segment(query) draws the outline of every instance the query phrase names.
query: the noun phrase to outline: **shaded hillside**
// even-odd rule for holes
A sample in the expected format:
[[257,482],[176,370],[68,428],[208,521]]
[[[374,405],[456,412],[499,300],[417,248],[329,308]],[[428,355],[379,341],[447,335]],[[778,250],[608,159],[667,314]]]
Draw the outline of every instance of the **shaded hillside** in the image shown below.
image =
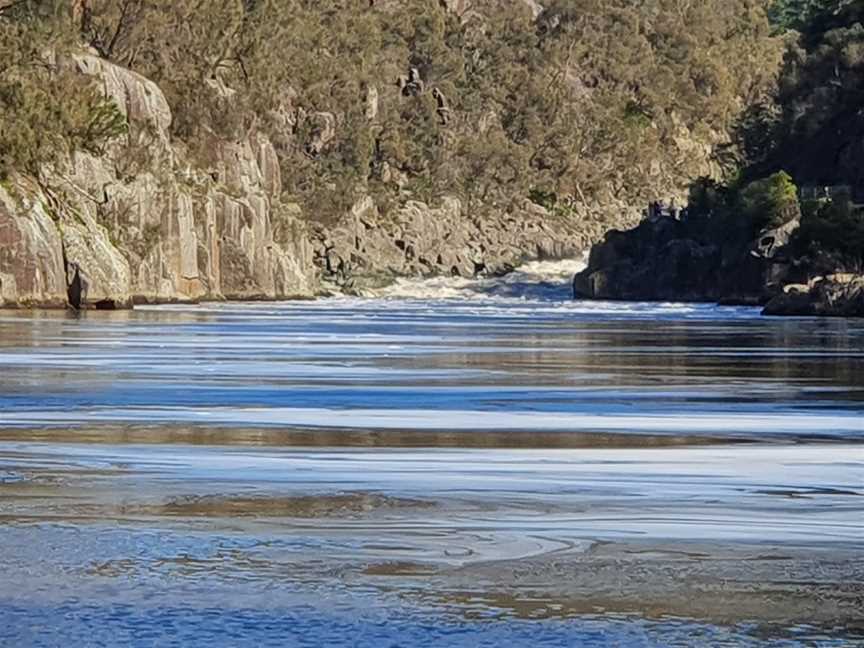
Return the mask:
[[789,23],[801,30],[786,52],[774,105],[749,127],[760,134],[759,146],[751,146],[751,167],[746,172],[752,178],[783,170],[789,172],[799,185],[852,185],[857,195],[864,195],[864,4],[847,0],[824,0],[817,2],[786,0],[779,4],[787,9]]
[[782,0],[774,5],[774,17],[798,31],[787,34],[788,47],[774,97],[751,106],[742,118],[739,133],[744,166],[726,185],[705,179],[691,186],[689,205],[680,219],[668,216],[652,218],[629,232],[611,232],[592,251],[589,268],[574,279],[577,297],[624,299],[672,299],[767,304],[766,313],[777,314],[864,316],[864,56],[864,5],[846,0]]

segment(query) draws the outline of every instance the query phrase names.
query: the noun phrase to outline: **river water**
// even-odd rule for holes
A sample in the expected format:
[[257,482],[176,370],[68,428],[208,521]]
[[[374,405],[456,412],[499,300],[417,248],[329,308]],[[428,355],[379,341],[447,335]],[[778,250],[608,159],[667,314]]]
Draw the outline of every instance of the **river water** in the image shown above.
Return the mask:
[[367,298],[332,298],[313,302],[149,307],[114,313],[3,312],[0,323],[0,646],[484,646],[864,646],[864,320],[765,319],[752,309],[673,304],[576,303],[569,300],[567,278],[577,264],[535,264],[505,279],[404,281]]

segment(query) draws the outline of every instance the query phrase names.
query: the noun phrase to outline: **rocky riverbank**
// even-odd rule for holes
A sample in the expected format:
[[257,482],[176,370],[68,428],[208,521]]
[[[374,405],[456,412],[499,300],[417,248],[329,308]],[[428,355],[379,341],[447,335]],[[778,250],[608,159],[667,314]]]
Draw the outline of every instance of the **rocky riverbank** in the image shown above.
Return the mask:
[[783,292],[770,299],[764,310],[764,314],[769,315],[853,317],[864,317],[864,276],[849,274],[837,274],[817,278],[805,284],[793,284],[785,286]]
[[213,159],[208,169],[195,168],[183,147],[170,139],[171,110],[160,88],[142,76],[91,55],[80,55],[66,62],[84,76],[96,78],[129,123],[128,133],[101,156],[79,152],[57,168],[44,169],[40,179],[16,174],[0,185],[0,306],[15,307],[95,306],[101,308],[122,308],[137,302],[165,302],[198,300],[309,297],[317,291],[311,245],[303,224],[280,199],[281,178],[274,148],[264,136],[253,134],[238,143],[215,139],[207,144]]
[[557,217],[542,207],[527,201],[520,210],[485,217],[473,216],[461,201],[454,197],[445,198],[437,208],[411,200],[397,210],[383,215],[370,197],[362,199],[334,228],[319,228],[315,240],[315,258],[323,284],[331,291],[357,293],[381,287],[400,277],[453,276],[467,278],[505,275],[527,261],[574,258],[602,237],[606,222],[633,223],[637,215],[622,205],[593,215],[586,210],[576,218]]
[[172,112],[162,90],[150,80],[86,52],[61,63],[88,79],[95,79],[126,120],[129,130],[100,154],[77,152],[39,175],[13,174],[0,184],[0,307],[128,308],[137,303],[308,298],[324,293],[355,292],[384,285],[399,277],[500,275],[527,261],[572,257],[601,238],[606,227],[631,225],[637,215],[621,203],[602,210],[579,206],[575,218],[564,218],[526,200],[522,208],[476,217],[457,197],[444,197],[434,205],[410,199],[385,209],[365,195],[337,223],[326,226],[314,221],[283,193],[283,179],[276,148],[264,134],[253,132],[237,142],[211,137],[202,146],[207,152],[205,163],[171,135]]
[[797,257],[790,242],[801,222],[797,217],[780,227],[761,231],[755,236],[744,226],[727,229],[721,238],[705,234],[712,230],[703,223],[662,215],[644,220],[635,228],[625,231],[614,230],[607,233],[603,241],[592,248],[587,269],[575,276],[573,283],[574,297],[579,299],[646,301],[716,302],[728,305],[764,306],[765,315],[864,317],[864,276],[848,273],[822,274],[812,278],[825,261]]

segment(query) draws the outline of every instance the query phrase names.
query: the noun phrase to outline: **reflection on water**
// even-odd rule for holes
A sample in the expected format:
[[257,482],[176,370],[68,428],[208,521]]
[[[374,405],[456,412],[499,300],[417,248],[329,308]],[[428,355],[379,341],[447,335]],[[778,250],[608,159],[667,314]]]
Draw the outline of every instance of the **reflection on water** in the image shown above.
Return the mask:
[[[578,304],[559,300],[563,285],[541,281],[526,293],[515,280],[452,287],[482,299],[337,299],[298,304],[234,304],[148,308],[129,313],[0,313],[0,646],[208,645],[852,646],[864,641],[864,322],[761,319],[754,310],[691,305]],[[391,295],[416,294],[416,287],[400,284]]]
[[0,424],[8,426],[139,423],[308,428],[580,432],[860,438],[864,433],[860,412],[864,404],[864,324],[849,321],[777,320],[758,318],[752,310],[691,306],[580,305],[539,302],[400,302],[335,300],[309,304],[176,307],[73,319],[57,313],[35,318],[13,313],[0,317]]

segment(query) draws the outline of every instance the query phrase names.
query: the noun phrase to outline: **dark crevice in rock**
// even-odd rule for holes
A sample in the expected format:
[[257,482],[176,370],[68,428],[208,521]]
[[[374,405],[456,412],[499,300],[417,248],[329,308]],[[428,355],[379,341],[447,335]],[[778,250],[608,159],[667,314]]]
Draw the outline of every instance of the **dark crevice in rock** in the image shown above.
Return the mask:
[[[67,294],[68,306],[74,310],[83,310],[86,306],[89,287],[89,283],[84,276],[79,264],[74,262],[69,261],[66,247],[61,238],[61,246],[63,260],[67,287]],[[62,227],[61,229],[61,236],[62,238]]]

